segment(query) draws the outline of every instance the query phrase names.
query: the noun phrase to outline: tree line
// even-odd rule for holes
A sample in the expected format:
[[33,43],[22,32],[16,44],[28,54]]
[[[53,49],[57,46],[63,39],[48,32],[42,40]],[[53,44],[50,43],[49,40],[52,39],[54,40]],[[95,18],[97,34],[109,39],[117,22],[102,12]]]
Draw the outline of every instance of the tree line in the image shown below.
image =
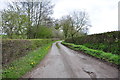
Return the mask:
[[53,13],[53,9],[55,5],[50,1],[49,0],[45,0],[37,1],[39,2],[25,0],[25,2],[15,2],[9,3],[8,8],[3,10],[2,13],[2,29],[3,33],[7,35],[7,37],[12,39],[13,38],[33,39],[36,38],[64,38],[75,37],[87,34],[88,28],[91,26],[90,23],[88,14],[84,11],[79,10],[75,11],[72,12],[72,14],[64,16],[63,17],[59,19],[55,19],[52,17]]

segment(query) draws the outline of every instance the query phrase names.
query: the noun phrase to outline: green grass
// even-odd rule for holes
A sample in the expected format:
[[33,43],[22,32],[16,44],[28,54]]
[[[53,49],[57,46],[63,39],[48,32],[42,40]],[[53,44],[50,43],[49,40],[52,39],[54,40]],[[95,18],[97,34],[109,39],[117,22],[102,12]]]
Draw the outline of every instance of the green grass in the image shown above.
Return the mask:
[[97,50],[102,50],[102,51],[114,54],[120,55],[120,51],[119,53],[120,49],[119,47],[120,41],[120,40],[118,36],[120,33],[120,31],[112,31],[110,32],[101,33],[97,34],[87,35],[79,37],[75,37],[72,39],[73,38],[69,38],[65,39],[65,42],[72,43],[78,45],[83,45],[89,48]]
[[118,47],[119,42],[116,42],[112,43],[108,43],[110,44],[106,43],[91,43],[93,44],[89,43],[81,44],[89,48],[94,49],[101,50],[105,52],[109,52],[113,54],[117,54],[120,55],[119,52],[119,45]]
[[3,39],[2,42],[2,49],[3,53],[2,51],[2,56],[3,60],[2,58],[3,66],[4,68],[6,66],[14,60],[15,60],[26,55],[31,51],[43,46],[46,44],[47,44],[53,41],[52,39]]
[[48,52],[51,46],[51,44],[54,42],[50,42],[52,43],[47,44],[40,48],[31,52],[28,53],[30,54],[25,55],[27,56],[22,57],[17,60],[13,61],[10,65],[9,64],[7,68],[3,69],[3,74],[2,75],[4,79],[7,78],[19,78],[25,74],[25,73],[29,71],[35,66],[40,63],[40,62],[45,56]]
[[56,45],[59,49],[60,47],[57,42]]
[[86,47],[83,45],[77,45],[70,43],[63,42],[61,43],[67,46],[72,49],[77,50],[79,50],[90,55],[104,60],[115,64],[118,65],[120,64],[120,55],[109,53],[107,53],[101,50],[97,50],[91,49],[87,47]]

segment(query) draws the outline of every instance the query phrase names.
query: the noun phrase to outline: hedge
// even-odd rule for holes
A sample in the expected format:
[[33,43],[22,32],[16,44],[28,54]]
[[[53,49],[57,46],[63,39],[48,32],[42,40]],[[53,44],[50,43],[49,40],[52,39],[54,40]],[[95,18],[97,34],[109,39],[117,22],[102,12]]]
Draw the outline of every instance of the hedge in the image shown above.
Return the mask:
[[28,52],[36,49],[39,47],[41,47],[46,44],[50,43],[52,40],[50,39],[31,39],[27,40],[23,39],[24,40],[16,39],[7,39],[9,40],[5,39],[7,40],[2,40],[2,61],[3,67],[8,64],[14,60],[16,60],[16,59],[21,57],[27,55]]
[[44,45],[44,46],[41,47],[33,51],[30,51],[29,54],[25,55],[26,56],[21,57],[18,59],[13,61],[8,65],[6,66],[8,67],[4,67],[2,71],[2,80],[10,80],[8,79],[13,80],[19,80],[19,78],[20,78],[35,67],[37,65],[38,65],[48,52],[50,50],[51,46],[54,41],[53,41],[49,43]]
[[106,52],[111,52],[111,53],[120,55],[119,50],[119,45],[117,44],[120,44],[120,41],[118,36],[120,33],[120,31],[114,31],[110,32],[98,34],[89,35],[80,37],[76,37],[72,39],[73,38],[66,39],[65,42],[72,43],[80,45],[85,45],[87,47],[94,49],[102,50]]
[[82,45],[77,45],[70,43],[63,42],[61,43],[67,46],[72,49],[76,50],[80,51],[79,50],[90,55],[104,60],[115,64],[118,65],[120,64],[120,55],[112,54],[113,53],[109,53],[103,52],[105,51],[91,49],[86,47]]

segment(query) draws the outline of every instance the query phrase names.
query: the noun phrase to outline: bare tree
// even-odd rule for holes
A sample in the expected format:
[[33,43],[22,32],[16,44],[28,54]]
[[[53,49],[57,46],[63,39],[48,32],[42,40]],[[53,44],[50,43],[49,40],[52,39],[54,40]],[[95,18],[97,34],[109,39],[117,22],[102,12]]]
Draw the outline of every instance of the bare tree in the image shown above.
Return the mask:
[[84,33],[86,33],[88,29],[91,25],[90,26],[90,22],[88,14],[84,11],[74,11],[71,15],[67,16],[69,15],[66,16],[65,15],[63,19],[62,17],[61,24],[63,27],[63,31],[65,38],[69,38],[70,36],[74,41],[74,37],[81,33],[82,35],[84,31]]
[[72,33],[71,32],[71,37],[74,37],[75,34],[80,31],[89,30],[87,29],[91,26],[88,14],[84,11],[74,11],[72,15],[72,18],[74,22],[72,23],[76,31]]

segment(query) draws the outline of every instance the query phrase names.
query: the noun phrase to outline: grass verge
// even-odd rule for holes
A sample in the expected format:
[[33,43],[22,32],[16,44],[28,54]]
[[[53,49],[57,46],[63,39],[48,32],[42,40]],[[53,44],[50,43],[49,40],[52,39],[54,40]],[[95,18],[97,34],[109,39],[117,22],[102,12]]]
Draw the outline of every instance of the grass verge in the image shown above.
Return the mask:
[[57,42],[56,45],[59,49],[60,47]]
[[47,44],[44,46],[34,51],[30,52],[29,53],[29,54],[23,57],[19,58],[20,59],[13,61],[10,65],[9,64],[7,68],[3,69],[3,73],[2,76],[3,80],[7,78],[17,78],[15,79],[22,77],[25,73],[29,71],[35,66],[39,63],[40,63],[40,62],[45,56],[48,52],[51,46],[51,44],[54,42],[50,42],[52,43]]
[[91,49],[86,47],[82,45],[77,45],[70,43],[62,42],[62,44],[63,44],[74,50],[78,50],[88,54],[95,57],[102,59],[111,63],[113,63],[117,65],[119,65],[120,63],[120,55],[112,54],[113,53],[109,53],[103,52],[105,51]]
[[15,60],[17,60],[17,59],[26,55],[30,52],[37,49],[38,48],[44,46],[44,45],[49,43],[53,41],[52,39],[2,39],[2,63],[3,65],[1,66],[5,67]]

